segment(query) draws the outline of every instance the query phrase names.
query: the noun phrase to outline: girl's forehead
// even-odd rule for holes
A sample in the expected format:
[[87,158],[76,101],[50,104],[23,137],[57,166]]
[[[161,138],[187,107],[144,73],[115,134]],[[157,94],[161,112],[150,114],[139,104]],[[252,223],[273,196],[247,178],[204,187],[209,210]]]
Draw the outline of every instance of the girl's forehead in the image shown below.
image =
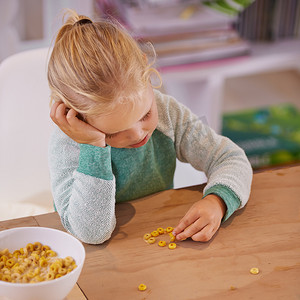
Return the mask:
[[87,117],[88,123],[103,132],[108,134],[112,134],[120,132],[127,130],[131,128],[148,113],[155,101],[153,92],[152,88],[146,90],[142,98],[138,101],[124,101],[116,105],[112,112],[104,115],[100,116]]

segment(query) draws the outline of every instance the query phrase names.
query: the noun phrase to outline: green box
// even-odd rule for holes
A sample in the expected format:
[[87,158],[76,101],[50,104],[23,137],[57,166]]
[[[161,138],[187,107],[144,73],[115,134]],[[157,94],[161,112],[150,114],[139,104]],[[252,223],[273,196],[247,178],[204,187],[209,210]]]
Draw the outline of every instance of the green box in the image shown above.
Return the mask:
[[222,134],[228,137],[242,148],[243,148],[251,164],[254,169],[280,165],[288,164],[300,161],[300,113],[297,108],[290,104],[281,104],[273,106],[257,109],[251,109],[223,115],[223,121]]

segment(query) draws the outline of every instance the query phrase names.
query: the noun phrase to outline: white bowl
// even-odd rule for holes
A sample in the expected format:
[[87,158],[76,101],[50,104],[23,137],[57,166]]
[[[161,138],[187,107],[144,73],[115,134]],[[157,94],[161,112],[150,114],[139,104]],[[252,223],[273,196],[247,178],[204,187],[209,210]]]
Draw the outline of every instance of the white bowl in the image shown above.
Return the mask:
[[0,280],[0,296],[4,296],[14,300],[22,299],[23,300],[59,300],[64,299],[75,285],[81,272],[85,258],[85,250],[81,242],[71,235],[62,231],[54,229],[42,227],[21,227],[5,230],[0,232],[0,250],[7,248],[11,252],[26,246],[29,243],[39,242],[49,246],[56,252],[58,257],[64,258],[70,256],[74,258],[77,266],[73,271],[57,279],[32,284],[28,283],[15,283],[5,282]]

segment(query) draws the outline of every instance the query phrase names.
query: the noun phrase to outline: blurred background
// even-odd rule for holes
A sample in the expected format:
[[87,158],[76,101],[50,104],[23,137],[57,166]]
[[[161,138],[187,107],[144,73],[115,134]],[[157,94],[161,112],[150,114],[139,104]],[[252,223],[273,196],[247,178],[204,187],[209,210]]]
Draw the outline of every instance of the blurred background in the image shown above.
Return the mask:
[[[68,7],[92,18],[116,18],[124,25],[144,48],[150,41],[157,52],[155,66],[160,72],[163,82],[161,89],[186,105],[204,121],[219,133],[229,137],[244,149],[254,169],[257,170],[297,163],[300,158],[300,0],[213,0],[209,1],[193,0],[26,0],[0,0],[0,63],[15,54],[42,48],[49,48],[57,31],[62,25],[63,10]],[[47,170],[43,164],[39,164],[45,174],[35,181],[35,186],[40,186],[39,193],[26,189],[26,197],[21,197],[22,189],[18,190],[18,183],[8,177],[18,174],[18,167],[8,176],[0,164],[1,177],[13,182],[5,195],[0,195],[0,206],[15,202],[24,204],[21,215],[52,211],[51,197]],[[205,175],[186,164],[178,162],[175,177],[175,188],[207,182]],[[1,143],[8,143],[12,137],[3,128],[10,125],[2,123],[0,124],[1,136]],[[4,209],[14,211],[9,215],[13,217],[19,214],[21,208],[9,206]],[[0,111],[6,115],[3,109],[4,100],[0,89]],[[46,199],[47,207],[41,204],[41,196]],[[16,190],[14,197],[10,191],[14,185]],[[23,177],[23,181],[21,186],[29,186]],[[7,212],[0,218],[4,219],[9,217]],[[2,157],[10,154],[5,152]],[[43,99],[47,104],[49,99]]]

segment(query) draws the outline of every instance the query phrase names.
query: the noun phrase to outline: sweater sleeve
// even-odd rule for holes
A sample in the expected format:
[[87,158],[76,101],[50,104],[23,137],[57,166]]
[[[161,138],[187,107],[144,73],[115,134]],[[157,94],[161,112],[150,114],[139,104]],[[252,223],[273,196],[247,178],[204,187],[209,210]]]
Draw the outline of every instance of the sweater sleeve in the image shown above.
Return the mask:
[[55,206],[60,216],[63,226],[72,234],[85,243],[95,244],[99,244],[109,239],[115,227],[116,222],[115,215],[115,179],[112,173],[110,147],[103,148],[97,147],[91,145],[79,144],[75,142],[58,129],[56,129],[51,138],[49,146],[49,166],[52,190]]
[[227,211],[223,221],[229,218],[236,209],[241,208],[247,203],[250,193],[253,172],[250,164],[243,150],[229,139],[223,136],[216,134],[210,127],[203,123],[199,117],[194,114],[186,107],[178,102],[173,98],[169,96],[162,95],[158,97],[162,103],[160,113],[160,117],[163,121],[160,127],[165,132],[174,140],[177,158],[181,161],[189,163],[196,169],[205,173],[208,179],[207,185],[204,190],[204,196],[211,194],[215,194],[221,197],[227,205]]

